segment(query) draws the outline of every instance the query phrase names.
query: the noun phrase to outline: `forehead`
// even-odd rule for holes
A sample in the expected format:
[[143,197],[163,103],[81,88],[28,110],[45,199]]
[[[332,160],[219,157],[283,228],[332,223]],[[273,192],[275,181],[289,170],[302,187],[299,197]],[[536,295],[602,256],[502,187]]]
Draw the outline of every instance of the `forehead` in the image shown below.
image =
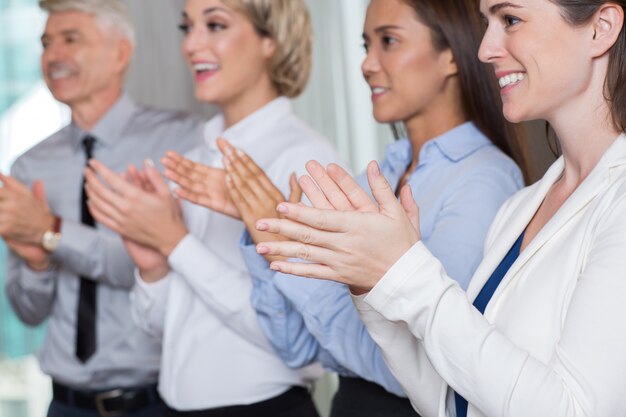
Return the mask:
[[101,34],[102,32],[94,16],[80,11],[64,11],[62,12],[52,12],[48,17],[44,34],[50,36],[64,32],[71,31],[76,31],[87,34]]

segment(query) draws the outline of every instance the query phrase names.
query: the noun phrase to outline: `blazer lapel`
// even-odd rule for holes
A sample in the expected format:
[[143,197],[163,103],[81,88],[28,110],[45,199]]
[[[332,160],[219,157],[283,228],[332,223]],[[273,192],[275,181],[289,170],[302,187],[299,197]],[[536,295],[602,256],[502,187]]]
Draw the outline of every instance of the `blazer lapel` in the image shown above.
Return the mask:
[[[588,176],[532,240],[515,261],[494,293],[491,304],[497,299],[517,275],[518,271],[569,221],[582,210],[599,194],[610,185],[610,169],[615,166],[623,164],[626,153],[626,139],[621,135],[616,141],[606,152]],[[550,175],[551,180],[547,187],[541,186],[542,193],[537,193],[541,197],[538,205],[534,199],[526,208],[534,208],[530,216],[526,210],[519,214],[513,213],[527,219],[522,228],[511,236],[507,236],[506,241],[510,243],[499,252],[503,252],[498,260],[494,260],[493,271],[529,222],[543,200],[550,187],[559,176]],[[486,313],[490,312],[488,306]]]
[[497,232],[496,240],[487,250],[481,263],[477,269],[467,291],[468,298],[473,301],[481,290],[488,279],[526,227],[536,212],[543,201],[549,189],[562,173],[563,167],[563,159],[560,158],[552,164],[544,176],[540,181],[528,187],[526,194],[521,201],[517,203],[517,207],[512,208],[505,219],[507,223],[500,226],[500,231]]

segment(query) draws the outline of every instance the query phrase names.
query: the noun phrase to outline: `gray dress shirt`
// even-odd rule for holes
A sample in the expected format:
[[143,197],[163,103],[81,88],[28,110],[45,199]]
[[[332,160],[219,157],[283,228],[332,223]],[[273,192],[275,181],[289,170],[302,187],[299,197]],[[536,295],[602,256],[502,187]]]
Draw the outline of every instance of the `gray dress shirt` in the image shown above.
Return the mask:
[[[56,267],[40,274],[30,270],[19,257],[9,254],[6,290],[16,314],[27,324],[36,325],[48,319],[45,342],[38,356],[43,370],[58,382],[80,389],[101,389],[156,383],[160,361],[160,344],[138,328],[131,319],[129,291],[134,284],[133,265],[118,235],[100,224],[94,229],[80,224],[80,197],[85,157],[81,142],[86,133],[71,123],[36,146],[17,159],[12,168],[12,175],[30,186],[36,178],[43,180],[51,210],[63,219],[61,244],[53,255]],[[125,171],[129,164],[141,164],[144,159],[150,158],[157,162],[169,148],[183,153],[202,142],[203,123],[198,119],[185,114],[144,108],[137,105],[124,94],[90,132],[97,139],[93,156],[117,172]],[[84,365],[75,356],[75,345],[79,281],[79,274],[98,281],[97,304],[97,351]]]

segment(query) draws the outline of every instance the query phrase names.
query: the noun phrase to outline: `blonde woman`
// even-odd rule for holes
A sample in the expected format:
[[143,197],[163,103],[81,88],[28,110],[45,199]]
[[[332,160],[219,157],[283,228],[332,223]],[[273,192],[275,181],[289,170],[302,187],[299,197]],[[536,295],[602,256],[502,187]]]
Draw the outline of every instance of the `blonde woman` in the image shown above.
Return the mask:
[[[300,373],[287,367],[276,354],[261,329],[250,303],[252,282],[239,250],[239,239],[245,226],[235,218],[191,204],[182,203],[182,216],[168,187],[148,162],[142,175],[131,176],[135,181],[125,181],[96,161],[92,161],[93,172],[87,172],[91,211],[100,223],[120,233],[126,240],[127,247],[137,266],[137,284],[133,296],[135,318],[143,329],[163,341],[163,354],[159,390],[167,406],[166,416],[304,417],[317,415]],[[221,112],[205,126],[206,144],[187,156],[214,168],[223,168],[216,142],[222,136],[252,156],[285,194],[288,190],[289,176],[310,158],[335,159],[335,152],[326,142],[293,114],[289,98],[300,95],[307,81],[311,62],[311,28],[304,0],[187,0],[181,26],[185,36],[183,46],[185,58],[195,78],[195,90],[198,100],[218,106]],[[95,173],[105,179],[109,186],[100,183]]]

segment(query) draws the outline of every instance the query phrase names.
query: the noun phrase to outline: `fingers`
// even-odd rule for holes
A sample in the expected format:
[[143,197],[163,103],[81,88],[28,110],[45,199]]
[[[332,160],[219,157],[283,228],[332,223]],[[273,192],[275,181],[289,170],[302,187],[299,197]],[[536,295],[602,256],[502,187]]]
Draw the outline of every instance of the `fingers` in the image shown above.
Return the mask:
[[420,230],[419,223],[419,209],[417,205],[413,196],[412,191],[409,185],[405,184],[402,188],[400,194],[400,201],[403,208],[405,212],[409,218],[414,228],[419,231]]
[[348,199],[353,207],[358,210],[375,212],[379,209],[367,193],[361,188],[351,175],[338,165],[331,162],[328,166],[326,170],[329,176],[339,187]]
[[304,193],[315,208],[332,210],[334,207],[328,200],[324,194],[310,176],[306,175],[300,177],[298,182],[302,189]]
[[[268,177],[264,171],[244,152],[240,149],[229,147],[225,147],[224,164],[227,171],[234,178],[236,184],[241,190],[244,196],[250,192],[254,193],[253,197],[262,202],[269,199],[273,201],[273,204],[284,201],[285,199],[281,192]],[[250,191],[246,192],[243,188],[244,187]]]
[[347,197],[341,189],[327,173],[323,166],[316,161],[309,161],[306,165],[307,170],[327,199],[334,208],[338,210],[354,210],[354,208]]
[[33,184],[33,193],[35,197],[44,207],[47,211],[50,211],[46,196],[45,189],[45,188],[42,181],[40,180],[36,180]]
[[325,248],[293,241],[273,241],[271,242],[262,242],[257,245],[257,253],[258,253],[264,256],[278,256],[290,259],[295,258],[300,259],[315,264],[320,264],[324,265],[333,258],[333,252]]
[[383,175],[381,175],[379,167],[376,161],[373,161],[368,164],[367,171],[368,181],[374,197],[380,207],[380,210],[392,211],[398,207],[398,203],[397,198],[388,182]]
[[322,210],[301,205],[289,203],[281,203],[276,210],[281,214],[287,218],[283,219],[262,219],[257,222],[257,230],[280,234],[293,240],[297,240],[306,243],[321,243],[326,241],[320,238],[324,233],[345,232],[349,219],[344,215],[347,213],[334,210]]
[[163,196],[167,195],[167,197],[171,195],[169,186],[167,184],[156,168],[153,161],[149,159],[144,161],[144,171],[146,175],[148,183],[155,189],[157,193]]
[[270,269],[287,274],[311,278],[337,281],[338,282],[345,282],[340,275],[331,268],[324,265],[313,263],[292,262],[284,261],[275,261],[270,264]]
[[103,164],[93,158],[89,162],[89,169],[85,169],[85,178],[93,184],[90,184],[96,186],[97,184],[102,185],[100,180],[94,175],[97,174],[104,179],[111,188],[116,193],[123,197],[133,195],[138,188],[125,181],[118,175]]
[[303,191],[298,183],[297,178],[295,173],[291,173],[289,182],[290,190],[290,194],[288,200],[291,203],[299,203],[301,200]]
[[16,179],[10,176],[5,175],[0,172],[0,180],[3,184],[2,188],[9,190],[16,191],[24,193],[25,192],[30,192],[30,190],[22,183]]

